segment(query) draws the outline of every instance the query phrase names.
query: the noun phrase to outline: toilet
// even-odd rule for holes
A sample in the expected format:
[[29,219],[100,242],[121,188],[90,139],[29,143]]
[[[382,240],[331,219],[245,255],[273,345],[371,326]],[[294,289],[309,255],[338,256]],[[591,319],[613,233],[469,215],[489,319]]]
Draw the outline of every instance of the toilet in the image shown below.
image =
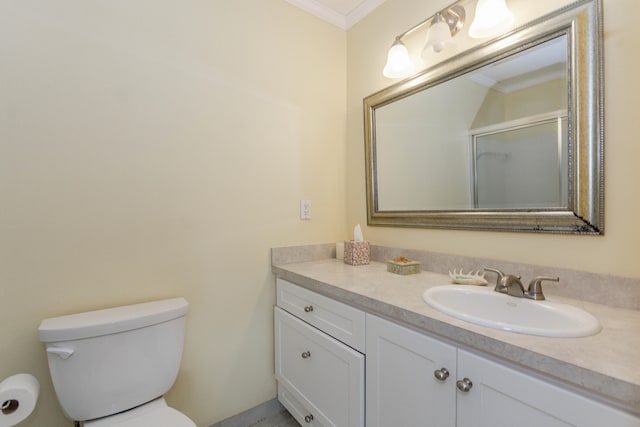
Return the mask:
[[196,427],[195,423],[182,413],[168,406],[163,396],[173,385],[177,376],[181,360],[188,303],[183,297],[44,319],[38,329],[40,341],[45,343],[50,373],[57,397],[65,415],[73,421],[84,421],[84,427]]

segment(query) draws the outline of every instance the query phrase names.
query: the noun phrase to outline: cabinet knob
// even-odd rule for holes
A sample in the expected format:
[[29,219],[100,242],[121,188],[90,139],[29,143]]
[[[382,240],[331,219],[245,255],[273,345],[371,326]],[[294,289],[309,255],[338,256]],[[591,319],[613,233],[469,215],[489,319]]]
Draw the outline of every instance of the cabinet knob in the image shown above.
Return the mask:
[[311,357],[311,355],[310,351],[306,351],[302,353],[301,356],[304,359]]
[[304,419],[306,423],[311,423],[311,420],[312,422],[314,418],[312,414],[307,414],[309,415],[306,415]]
[[467,378],[463,378],[465,379],[459,380],[456,383],[457,388],[461,391],[465,393],[470,391],[473,385],[471,381]]
[[448,370],[446,368],[442,368],[434,371],[434,376],[437,380],[441,381],[445,381],[449,376],[450,375]]
[[312,305],[309,305],[304,307],[304,311],[308,313],[313,311],[314,309]]

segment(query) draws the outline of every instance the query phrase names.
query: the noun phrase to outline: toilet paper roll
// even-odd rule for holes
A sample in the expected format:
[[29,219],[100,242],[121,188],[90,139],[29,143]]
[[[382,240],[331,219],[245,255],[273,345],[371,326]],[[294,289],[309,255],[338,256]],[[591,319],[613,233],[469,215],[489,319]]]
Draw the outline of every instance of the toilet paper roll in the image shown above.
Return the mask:
[[28,374],[18,374],[7,378],[0,383],[0,427],[12,427],[24,420],[33,412],[38,398],[40,386],[36,378]]

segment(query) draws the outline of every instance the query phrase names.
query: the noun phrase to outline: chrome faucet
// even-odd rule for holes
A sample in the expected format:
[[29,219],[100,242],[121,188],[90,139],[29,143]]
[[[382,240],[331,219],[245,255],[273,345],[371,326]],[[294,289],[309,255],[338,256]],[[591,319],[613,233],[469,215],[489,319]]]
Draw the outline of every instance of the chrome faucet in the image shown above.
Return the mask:
[[505,293],[509,295],[519,297],[523,297],[524,293],[524,288],[521,281],[521,276],[517,276],[504,273],[500,270],[487,267],[484,267],[484,270],[496,273],[497,277],[496,285],[494,289],[496,292]]
[[521,276],[507,275],[504,278],[504,285],[506,289],[506,293],[511,296],[519,297],[521,298],[525,296],[525,291],[523,285],[521,281]]
[[526,292],[521,281],[521,276],[506,274],[499,270],[487,267],[483,267],[485,271],[496,273],[497,277],[496,283],[494,291],[507,294],[511,296],[530,299],[539,301],[545,299],[542,289],[541,282],[546,280],[559,282],[559,277],[554,277],[540,276],[535,278],[530,282]]

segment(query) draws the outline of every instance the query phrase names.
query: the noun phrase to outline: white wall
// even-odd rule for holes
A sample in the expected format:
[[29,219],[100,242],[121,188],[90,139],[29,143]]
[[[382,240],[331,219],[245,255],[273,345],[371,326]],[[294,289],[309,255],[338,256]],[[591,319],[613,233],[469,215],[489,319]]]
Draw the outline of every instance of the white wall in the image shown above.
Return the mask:
[[[274,397],[272,309],[275,295],[269,247],[340,240],[345,226],[346,32],[319,20],[281,0],[208,1],[186,0],[56,0],[0,0],[0,326],[0,379],[19,372],[32,372],[43,384],[38,409],[23,426],[53,427],[68,425],[53,395],[43,346],[37,340],[37,326],[43,318],[75,312],[182,295],[191,302],[182,369],[168,400],[204,427]],[[299,199],[312,199],[313,220],[298,220]]]
[[[636,113],[640,107],[640,58],[634,54],[640,41],[640,29],[635,23],[636,16],[640,16],[640,3],[635,0],[604,0],[605,96],[605,223],[606,231],[604,236],[570,236],[562,235],[406,229],[378,227],[364,227],[365,237],[377,244],[418,249],[559,267],[638,278],[638,246],[640,242],[640,200],[635,183],[640,182],[640,169],[636,164],[640,154],[640,144],[636,143],[637,125]],[[348,145],[347,149],[348,173],[348,225],[366,222],[365,177],[363,155],[363,124],[362,99],[394,82],[383,77],[381,72],[386,59],[386,52],[397,34],[401,33],[450,3],[446,0],[427,2],[420,0],[388,0],[348,32]],[[517,18],[519,24],[570,2],[552,0],[507,0]],[[409,49],[419,55],[425,34],[419,31],[407,42]],[[462,49],[469,43],[463,35],[456,37]]]

